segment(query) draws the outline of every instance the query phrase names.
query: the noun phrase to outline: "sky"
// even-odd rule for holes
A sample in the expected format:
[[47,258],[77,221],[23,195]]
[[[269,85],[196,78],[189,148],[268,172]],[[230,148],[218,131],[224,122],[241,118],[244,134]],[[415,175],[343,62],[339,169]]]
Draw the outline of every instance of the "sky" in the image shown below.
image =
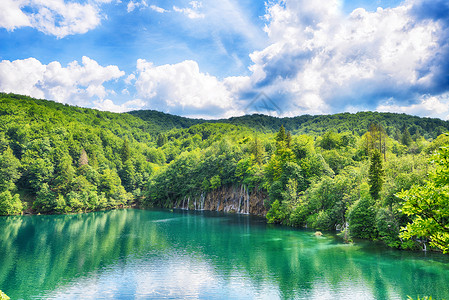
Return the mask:
[[293,116],[365,111],[394,112],[449,120],[449,1],[445,0],[313,0],[220,0],[164,0],[0,0],[0,90],[85,107],[118,112],[142,109],[152,109],[183,116],[209,119],[260,113],[278,116]]

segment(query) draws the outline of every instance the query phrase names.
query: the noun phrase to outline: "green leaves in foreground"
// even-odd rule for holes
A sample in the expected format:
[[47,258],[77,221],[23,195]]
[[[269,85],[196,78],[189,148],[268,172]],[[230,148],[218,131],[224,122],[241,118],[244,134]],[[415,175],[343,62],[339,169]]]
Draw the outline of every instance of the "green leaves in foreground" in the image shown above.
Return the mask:
[[433,163],[436,167],[434,171],[429,174],[429,179],[424,186],[418,186],[414,185],[410,190],[401,192],[397,196],[405,200],[402,210],[403,213],[411,217],[412,222],[402,229],[401,237],[407,239],[418,238],[426,238],[430,240],[430,245],[439,248],[445,253],[449,252],[449,147],[442,147],[434,157]]
[[8,300],[11,298],[9,297],[4,293],[0,290],[0,300]]

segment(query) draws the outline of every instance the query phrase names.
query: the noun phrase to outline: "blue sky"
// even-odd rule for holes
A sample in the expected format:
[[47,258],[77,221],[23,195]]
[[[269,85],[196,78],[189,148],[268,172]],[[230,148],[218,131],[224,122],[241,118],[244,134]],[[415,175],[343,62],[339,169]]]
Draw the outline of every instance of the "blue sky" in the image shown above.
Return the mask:
[[[442,0],[315,1],[299,0],[274,1],[228,0],[169,1],[147,0],[1,0],[0,8],[0,90],[82,106],[119,112],[137,109],[154,109],[183,116],[211,118],[226,117],[258,112],[283,116],[361,111],[365,110],[388,111],[449,119],[449,3]],[[275,104],[271,110],[260,111],[260,106],[251,106],[252,100],[262,94]]]

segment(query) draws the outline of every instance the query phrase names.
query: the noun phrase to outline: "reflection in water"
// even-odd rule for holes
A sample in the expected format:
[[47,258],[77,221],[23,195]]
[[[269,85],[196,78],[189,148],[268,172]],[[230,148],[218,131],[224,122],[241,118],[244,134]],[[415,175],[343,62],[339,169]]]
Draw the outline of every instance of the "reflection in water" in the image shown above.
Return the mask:
[[449,258],[442,255],[404,252],[389,250],[368,242],[363,242],[352,245],[343,244],[333,236],[315,237],[313,232],[282,227],[266,225],[261,219],[238,215],[227,215],[211,212],[194,212],[127,209],[76,215],[7,217],[0,218],[0,288],[13,299],[48,298],[54,299],[81,298],[226,298],[252,298],[341,299],[345,298],[364,299],[403,299],[408,296],[431,295],[436,298],[449,298]]

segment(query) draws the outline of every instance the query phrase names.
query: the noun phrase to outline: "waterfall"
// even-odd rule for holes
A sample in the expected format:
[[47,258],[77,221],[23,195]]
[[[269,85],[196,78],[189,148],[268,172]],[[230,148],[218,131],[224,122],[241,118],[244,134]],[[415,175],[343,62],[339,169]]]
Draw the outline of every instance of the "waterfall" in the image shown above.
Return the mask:
[[241,211],[241,205],[242,195],[240,195],[239,200],[237,213],[240,213]]
[[182,209],[185,209],[185,203],[186,197],[185,195],[182,203]]
[[204,193],[201,194],[202,200],[202,205],[201,209],[204,210],[205,198]]
[[190,197],[188,197],[187,210],[189,210]]
[[220,205],[220,200],[219,198],[217,208],[216,210],[218,213]]
[[246,198],[246,214],[247,214],[251,213],[249,212],[250,208],[250,204],[249,200],[250,202],[249,190],[244,187],[244,190]]

